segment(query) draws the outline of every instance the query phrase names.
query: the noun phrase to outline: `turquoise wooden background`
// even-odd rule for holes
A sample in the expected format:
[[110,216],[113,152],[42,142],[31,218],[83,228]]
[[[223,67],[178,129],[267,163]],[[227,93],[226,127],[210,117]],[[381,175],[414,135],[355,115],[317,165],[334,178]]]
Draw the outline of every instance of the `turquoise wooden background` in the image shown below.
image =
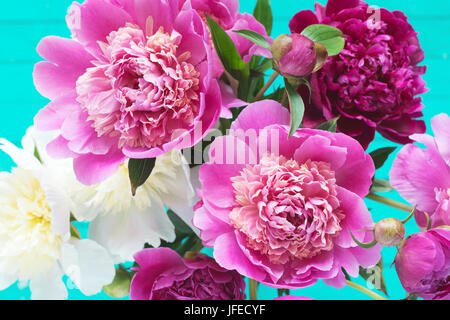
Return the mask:
[[[71,0],[24,0],[20,1],[4,1],[0,19],[0,86],[2,94],[0,101],[1,114],[0,121],[0,136],[18,144],[26,130],[33,122],[33,117],[47,102],[34,88],[32,77],[33,65],[40,59],[35,49],[40,39],[47,35],[69,36],[64,17]],[[402,1],[398,0],[371,0],[370,4],[394,10],[403,10],[409,18],[410,22],[419,33],[419,37],[426,56],[425,63],[429,68],[425,78],[431,91],[424,95],[425,117],[428,126],[432,117],[440,112],[448,113],[450,97],[448,76],[450,72],[449,48],[450,38],[450,0],[436,0],[428,2],[421,0]],[[272,0],[274,18],[274,36],[288,32],[288,20],[298,11],[304,9],[313,9],[314,0]],[[366,296],[349,287],[339,290],[328,287],[321,282],[314,286],[296,291],[295,294],[309,296],[315,299],[367,299]],[[392,299],[401,299],[405,297],[405,293],[396,277],[395,268],[389,269],[395,255],[395,249],[384,248],[383,253],[385,264],[385,275],[390,295]],[[367,200],[368,207],[372,210],[375,221],[389,216],[403,218],[406,214]],[[0,299],[29,299],[30,293],[28,289],[18,284],[0,293]],[[263,299],[271,299],[275,297],[276,291],[270,288],[260,288],[259,297]],[[241,12],[251,12],[257,0],[241,0]],[[9,170],[12,163],[7,156],[0,154],[0,170]],[[394,145],[378,136],[370,150],[383,146]],[[69,291],[69,299],[85,299],[80,291],[75,288]],[[387,179],[392,158],[383,169],[377,173],[379,178]],[[413,221],[408,224],[408,232],[417,231]],[[107,299],[106,294],[99,294],[88,299]],[[392,192],[389,196],[402,201],[396,193]],[[357,281],[364,285],[364,281]]]

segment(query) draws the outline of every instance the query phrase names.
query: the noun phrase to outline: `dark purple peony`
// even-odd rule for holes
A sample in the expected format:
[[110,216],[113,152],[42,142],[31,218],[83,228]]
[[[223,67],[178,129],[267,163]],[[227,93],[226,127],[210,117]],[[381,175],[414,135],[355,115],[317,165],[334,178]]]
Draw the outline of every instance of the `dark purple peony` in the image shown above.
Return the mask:
[[181,258],[177,253],[170,249],[166,248],[159,248],[155,249],[146,249],[141,251],[135,255],[135,260],[139,266],[136,270],[137,272],[132,280],[130,291],[130,298],[133,300],[241,300],[245,299],[245,283],[242,277],[235,271],[229,271],[219,266],[214,259],[202,254],[197,255],[194,259],[189,259]]
[[[334,26],[343,31],[346,41],[345,49],[337,56],[329,57],[323,68],[312,75],[311,80],[313,90],[312,101],[306,108],[304,127],[314,127],[323,122],[339,116],[338,130],[355,138],[366,148],[374,138],[376,130],[386,138],[397,143],[404,144],[411,142],[409,135],[416,133],[423,133],[427,130],[424,121],[416,119],[423,116],[421,98],[416,96],[426,92],[425,83],[421,77],[426,72],[426,67],[417,65],[424,60],[424,53],[421,48],[415,31],[407,21],[407,17],[400,11],[391,11],[369,7],[365,2],[357,0],[329,0],[326,6],[316,4],[316,13],[309,10],[301,11],[294,16],[289,25],[292,33],[299,33],[309,25],[320,23]],[[306,88],[298,88],[302,95],[308,95]]]

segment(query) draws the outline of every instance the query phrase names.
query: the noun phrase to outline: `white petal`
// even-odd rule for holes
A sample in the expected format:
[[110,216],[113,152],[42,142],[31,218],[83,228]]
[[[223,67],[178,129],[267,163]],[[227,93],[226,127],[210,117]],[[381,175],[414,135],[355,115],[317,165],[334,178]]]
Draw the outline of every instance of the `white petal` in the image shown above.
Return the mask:
[[36,277],[30,280],[31,299],[36,300],[62,300],[67,299],[68,293],[62,278],[63,275],[59,267],[55,265],[52,269],[47,272],[43,273]]
[[24,169],[35,171],[33,170],[39,170],[42,166],[40,162],[34,157],[33,153],[29,153],[24,150],[17,147],[13,144],[6,140],[7,139],[0,138],[0,150],[2,150],[12,158],[16,165]]
[[48,143],[55,139],[58,135],[58,131],[40,131],[36,130],[34,126],[30,126],[27,130],[25,135],[22,140],[22,145],[24,150],[29,154],[34,155],[36,148],[38,152],[41,159],[43,163],[48,164],[54,161],[59,161],[55,160],[48,155],[46,149]]
[[161,200],[155,195],[151,195],[151,206],[143,210],[139,210],[133,205],[128,212],[113,214],[108,214],[99,216],[91,223],[88,234],[90,238],[97,242],[109,250],[112,255],[120,257],[119,262],[128,261],[133,260],[133,255],[144,248],[145,242],[155,247],[160,246],[160,238],[168,242],[173,242],[175,238],[174,226],[168,217]]
[[59,185],[58,182],[53,180],[54,174],[50,168],[45,168],[40,178],[40,183],[46,195],[46,199],[51,209],[52,221],[52,228],[53,232],[62,236],[66,240],[70,238],[70,224],[71,200],[65,192],[65,187],[63,184]]
[[[192,225],[193,213],[194,215],[193,208],[196,202],[196,195],[192,186],[191,182],[189,165],[180,151],[176,150],[165,155],[166,159],[159,157],[156,169],[160,171],[149,178],[153,186],[159,193],[164,204],[171,209],[189,226],[196,232],[200,232]],[[170,157],[170,161],[168,161],[167,157]],[[166,168],[161,167],[166,165]]]
[[98,244],[91,240],[84,239],[82,240],[74,240],[64,245],[61,261],[64,271],[81,291],[86,295],[93,295],[99,293],[104,286],[109,284],[114,280],[115,272],[114,264],[110,256],[105,249]]

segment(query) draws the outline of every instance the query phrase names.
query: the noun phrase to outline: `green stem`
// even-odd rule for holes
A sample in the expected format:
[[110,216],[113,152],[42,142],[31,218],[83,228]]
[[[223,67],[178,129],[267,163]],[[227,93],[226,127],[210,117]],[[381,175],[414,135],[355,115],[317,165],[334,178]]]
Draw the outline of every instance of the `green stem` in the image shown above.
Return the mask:
[[255,101],[260,100],[264,95],[264,94],[267,90],[273,83],[280,74],[276,71],[275,70],[267,82],[263,87],[258,93],[255,97]]
[[258,282],[256,280],[249,278],[249,296],[250,294],[249,300],[257,300],[257,294]]
[[276,290],[278,291],[278,297],[280,297],[286,295],[290,295],[290,290],[288,289],[280,289]]
[[346,282],[348,286],[352,287],[352,288],[356,289],[365,294],[376,300],[387,300],[387,299],[376,293],[364,287],[349,280],[346,281]]
[[401,221],[403,225],[404,224],[406,223],[415,215],[416,207],[414,207],[409,216],[405,219]]
[[379,202],[391,207],[404,211],[409,213],[414,210],[414,208],[408,205],[403,204],[394,200],[378,195],[373,193],[369,193],[366,197],[367,198],[374,201]]

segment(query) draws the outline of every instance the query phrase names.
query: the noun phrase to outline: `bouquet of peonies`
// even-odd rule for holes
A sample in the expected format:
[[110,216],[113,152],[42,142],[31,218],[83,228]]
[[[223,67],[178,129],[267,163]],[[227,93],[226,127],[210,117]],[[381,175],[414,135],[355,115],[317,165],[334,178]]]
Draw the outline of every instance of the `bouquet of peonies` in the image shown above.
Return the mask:
[[[443,113],[432,118],[433,137],[425,133],[420,94],[425,93],[423,54],[416,33],[402,12],[374,8],[359,0],[329,0],[326,6],[317,3],[315,11],[299,11],[289,23],[291,33],[271,38],[272,16],[269,0],[258,0],[253,15],[239,13],[239,0],[89,0],[71,5],[66,19],[73,38],[45,37],[36,49],[45,61],[37,63],[33,73],[36,89],[51,102],[39,111],[20,148],[1,138],[0,147],[18,166],[0,174],[0,291],[19,281],[29,284],[33,299],[57,299],[69,296],[62,277],[67,276],[86,296],[105,291],[109,296],[148,300],[197,299],[239,300],[247,298],[256,299],[258,284],[279,289],[279,299],[309,299],[290,295],[289,290],[312,286],[319,280],[338,289],[349,285],[376,299],[387,299],[351,280],[358,277],[367,278],[369,268],[381,267],[379,291],[387,292],[382,272],[381,247],[396,247],[395,268],[409,299],[450,299],[450,117]],[[388,147],[365,153],[377,130],[386,140],[405,145],[396,157],[388,181],[373,177],[395,148]],[[389,218],[375,222],[364,202],[365,197],[405,211],[403,219]],[[411,207],[378,194],[395,188]],[[413,217],[422,232],[407,236],[404,224]],[[88,222],[88,234],[80,235],[81,222]]]

